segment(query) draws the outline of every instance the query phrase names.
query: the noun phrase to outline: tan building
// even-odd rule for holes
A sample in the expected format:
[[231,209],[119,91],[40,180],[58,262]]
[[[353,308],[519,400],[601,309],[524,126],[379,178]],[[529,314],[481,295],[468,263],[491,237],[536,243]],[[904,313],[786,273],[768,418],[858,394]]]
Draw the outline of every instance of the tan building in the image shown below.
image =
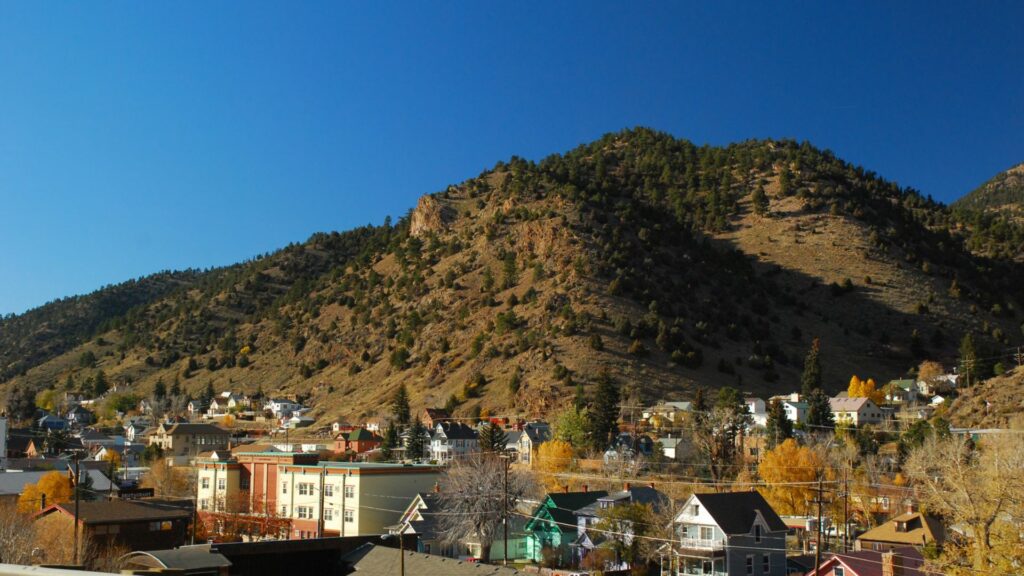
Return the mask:
[[859,426],[866,424],[877,424],[882,422],[883,416],[881,409],[870,399],[861,397],[841,397],[830,399],[830,407],[833,413],[836,424]]
[[227,449],[230,441],[230,432],[215,425],[203,423],[161,423],[149,438],[149,445],[156,445],[163,449],[164,455],[172,465],[187,465],[203,452]]
[[[276,502],[278,506],[277,514],[292,519],[291,538],[315,538],[319,533],[325,536],[348,536],[387,533],[387,527],[399,521],[403,511],[418,493],[430,491],[438,481],[440,469],[436,466],[374,463],[321,462],[315,465],[279,466]],[[318,526],[321,516],[321,498],[323,504],[322,509],[323,531],[319,531]]]

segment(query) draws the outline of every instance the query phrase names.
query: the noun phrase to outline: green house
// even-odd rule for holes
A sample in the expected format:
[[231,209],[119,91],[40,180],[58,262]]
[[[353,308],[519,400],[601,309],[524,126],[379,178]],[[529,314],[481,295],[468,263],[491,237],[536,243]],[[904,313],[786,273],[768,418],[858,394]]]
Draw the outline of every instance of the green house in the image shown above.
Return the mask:
[[572,556],[569,546],[576,540],[578,521],[575,511],[590,505],[607,495],[606,491],[549,493],[537,507],[525,527],[527,533],[526,542],[526,559],[538,562],[544,560],[544,549],[551,549],[559,559],[559,563],[563,565],[569,562]]

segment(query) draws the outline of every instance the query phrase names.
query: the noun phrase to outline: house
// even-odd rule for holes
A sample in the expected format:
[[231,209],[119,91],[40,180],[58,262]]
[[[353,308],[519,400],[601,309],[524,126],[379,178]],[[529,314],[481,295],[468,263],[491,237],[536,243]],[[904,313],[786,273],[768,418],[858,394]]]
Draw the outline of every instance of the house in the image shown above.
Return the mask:
[[141,440],[145,431],[151,424],[149,420],[145,418],[133,418],[125,428],[125,437],[129,442],[133,442]]
[[524,528],[527,534],[525,556],[529,561],[540,562],[544,559],[545,550],[549,550],[563,566],[572,560],[572,550],[570,546],[578,539],[578,522],[574,512],[596,502],[600,498],[608,495],[606,491],[585,491],[578,492],[549,493],[535,508]]
[[897,379],[889,382],[884,389],[886,392],[886,401],[893,404],[905,404],[913,402],[917,400],[918,394],[917,385],[915,381],[911,379]]
[[[57,471],[67,475],[69,481],[73,481],[74,475],[70,468],[74,465],[64,460],[55,469],[26,471],[10,471],[0,472],[0,503],[7,502],[15,502],[28,484],[36,484],[44,475]],[[97,492],[118,494],[118,488],[102,471],[93,469],[83,460],[80,465],[81,472],[83,476],[87,475],[92,485],[91,489]]]
[[940,547],[944,544],[946,534],[944,526],[938,519],[919,512],[907,512],[880,525],[860,535],[855,542],[855,550],[863,550],[884,551],[893,547],[908,546],[922,546],[932,544]]
[[786,540],[787,526],[757,491],[744,492],[700,493],[690,495],[673,521],[679,538],[675,545],[676,565],[680,567],[680,574],[713,574],[727,576],[744,576],[753,574],[772,576],[786,576]]
[[[417,535],[417,552],[453,558],[481,560],[499,564],[504,558],[504,538],[498,538],[492,544],[489,561],[482,558],[482,547],[477,539],[464,540],[454,544],[445,542],[444,535],[438,523],[438,518],[444,514],[440,497],[437,492],[425,492],[417,495],[408,506],[397,524],[388,528],[390,534]],[[526,534],[524,530],[526,519],[523,515],[514,514],[509,516],[509,547],[508,560],[513,561],[525,560]]]
[[153,410],[152,402],[148,399],[143,398],[139,401],[137,409],[142,414],[152,414]]
[[914,547],[900,547],[881,551],[867,550],[833,555],[822,562],[821,566],[808,572],[806,576],[924,576],[929,573],[924,570],[924,559],[922,553]]
[[519,461],[518,447],[523,433],[521,430],[513,430],[506,430],[506,439],[505,452],[511,459],[511,461],[515,462]]
[[787,418],[788,419],[795,424],[804,423],[806,420],[808,406],[806,402],[802,401],[788,400],[784,400],[782,404],[783,409]]
[[747,407],[748,412],[751,414],[754,425],[763,427],[766,426],[767,419],[766,404],[764,400],[756,397],[748,397],[743,400]]
[[669,402],[663,402],[642,411],[641,416],[656,428],[666,425],[678,424],[682,422],[686,415],[690,413],[692,409],[692,403],[687,401],[671,401]]
[[290,417],[283,419],[282,425],[284,428],[295,429],[308,427],[315,423],[315,419],[296,412],[292,412]]
[[95,422],[95,417],[93,413],[79,405],[72,408],[66,412],[65,419],[68,421],[69,425],[77,427],[88,426]]
[[453,421],[442,421],[436,424],[430,444],[430,459],[439,463],[444,463],[456,458],[469,454],[479,452],[479,435],[477,430],[461,422]]
[[518,457],[519,462],[530,464],[536,459],[537,451],[541,445],[552,438],[552,431],[550,425],[545,422],[536,421],[526,423],[522,428],[517,449]]
[[189,400],[186,408],[191,418],[198,418],[202,414],[208,410],[208,403],[200,399]]
[[68,427],[68,422],[60,417],[49,414],[45,414],[36,420],[36,427],[40,429],[48,431],[53,430],[66,430]]
[[657,443],[661,445],[663,456],[670,460],[677,460],[688,454],[689,450],[689,446],[685,443],[683,438],[669,436],[658,439]]
[[331,428],[332,434],[337,435],[341,433],[345,433],[350,432],[356,427],[348,422],[338,420],[331,423]]
[[230,440],[230,433],[226,430],[212,424],[200,423],[177,424],[162,423],[148,439],[149,445],[158,445],[163,451],[165,456],[172,465],[186,465],[202,452],[214,450],[223,450],[227,448]]
[[837,425],[843,425],[862,426],[868,424],[874,425],[882,422],[882,411],[871,399],[862,397],[830,398],[829,403]]
[[334,452],[340,454],[350,451],[358,454],[370,451],[380,447],[383,439],[377,434],[361,428],[356,428],[350,432],[338,434],[335,438]]
[[[126,547],[131,551],[177,547],[185,544],[192,516],[191,501],[180,501],[139,499],[135,500],[107,500],[81,501],[78,505],[78,530],[99,548],[113,545]],[[33,515],[34,522],[38,526],[68,533],[72,531],[76,515],[75,503],[61,503],[49,506]]]
[[439,422],[450,420],[451,417],[448,411],[442,408],[424,408],[421,418],[422,423],[427,427],[433,430]]
[[106,461],[112,458],[109,453],[116,453],[120,463],[120,467],[137,467],[142,465],[142,456],[145,449],[145,445],[138,443],[129,443],[129,444],[118,446],[105,446],[100,448],[92,457],[93,460],[100,461]]
[[[613,493],[600,497],[594,502],[575,511],[577,523],[577,539],[570,545],[573,550],[574,565],[578,565],[590,552],[608,540],[608,535],[602,532],[588,531],[588,528],[595,526],[607,511],[618,506],[637,504],[649,506],[653,512],[658,513],[670,503],[668,497],[652,487],[642,486],[633,486],[627,483],[622,491]],[[605,566],[610,570],[617,570],[628,569],[628,565],[617,562],[613,565]],[[624,538],[632,537],[624,534]]]
[[271,398],[264,405],[264,410],[269,411],[278,419],[291,417],[292,413],[299,411],[303,408],[302,405],[291,400],[280,398]]

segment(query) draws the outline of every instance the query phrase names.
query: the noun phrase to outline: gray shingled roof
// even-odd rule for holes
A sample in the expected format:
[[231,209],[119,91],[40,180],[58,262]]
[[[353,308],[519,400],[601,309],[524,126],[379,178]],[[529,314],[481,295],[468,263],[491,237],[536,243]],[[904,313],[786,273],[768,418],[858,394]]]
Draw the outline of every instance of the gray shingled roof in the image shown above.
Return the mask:
[[[406,573],[421,576],[460,576],[513,575],[521,573],[511,568],[488,564],[463,562],[452,558],[405,551],[404,558]],[[398,573],[400,562],[398,549],[375,545],[371,543],[367,543],[341,558],[344,562],[351,566],[355,574],[362,576],[392,576]]]
[[787,531],[787,526],[758,491],[748,491],[746,492],[704,493],[694,495],[716,522],[721,529],[728,535],[750,533],[758,511],[767,523],[769,531]]

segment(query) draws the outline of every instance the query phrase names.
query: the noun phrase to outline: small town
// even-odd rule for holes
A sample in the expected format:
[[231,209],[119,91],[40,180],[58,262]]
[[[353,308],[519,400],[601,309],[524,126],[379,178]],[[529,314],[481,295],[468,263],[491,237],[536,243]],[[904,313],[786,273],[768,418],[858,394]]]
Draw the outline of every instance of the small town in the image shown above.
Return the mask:
[[2,0],[0,12],[0,576],[1022,576],[1024,562],[1024,2],[701,1],[313,0],[47,2]]

